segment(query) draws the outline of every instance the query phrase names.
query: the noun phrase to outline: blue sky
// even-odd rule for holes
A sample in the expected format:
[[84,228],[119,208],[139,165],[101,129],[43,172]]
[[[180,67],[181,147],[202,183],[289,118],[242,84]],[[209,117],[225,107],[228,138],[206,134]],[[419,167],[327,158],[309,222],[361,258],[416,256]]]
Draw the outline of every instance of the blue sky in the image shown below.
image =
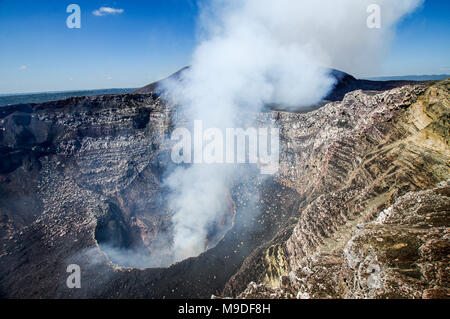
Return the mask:
[[405,19],[398,25],[396,37],[391,49],[382,66],[378,73],[373,76],[384,75],[413,75],[436,74],[450,74],[450,1],[446,0],[425,0],[425,4]]
[[[24,0],[0,0],[0,93],[15,93],[87,89],[139,87],[166,76],[188,64],[196,42],[197,0],[143,0],[139,1],[55,0],[40,1]],[[426,0],[425,5],[403,21],[400,25],[392,48],[378,72],[367,76],[450,73],[450,40],[450,0]],[[66,6],[76,2],[81,8],[81,29],[69,29],[66,25]],[[124,10],[120,14],[97,16],[92,12],[101,7],[110,7]]]

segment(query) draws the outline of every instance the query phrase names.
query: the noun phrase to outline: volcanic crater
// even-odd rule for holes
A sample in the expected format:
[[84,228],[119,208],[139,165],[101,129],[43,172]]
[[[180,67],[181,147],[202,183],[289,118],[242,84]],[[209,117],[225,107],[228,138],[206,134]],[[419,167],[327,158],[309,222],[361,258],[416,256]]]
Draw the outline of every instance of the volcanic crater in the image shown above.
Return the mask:
[[[208,298],[212,297],[271,298],[449,297],[448,250],[450,160],[449,155],[449,79],[439,82],[384,82],[362,81],[340,73],[334,90],[321,105],[301,113],[288,112],[274,106],[254,117],[262,121],[274,121],[280,129],[280,170],[276,175],[264,178],[250,168],[224,195],[225,203],[224,212],[210,228],[202,254],[175,263],[162,244],[170,243],[173,213],[167,206],[168,191],[162,182],[175,165],[170,160],[170,146],[165,142],[180,115],[179,110],[164,100],[155,83],[131,94],[78,97],[45,103],[13,105],[0,108],[0,298]],[[68,264],[79,264],[82,270],[82,289],[68,289],[66,284]],[[367,276],[356,276],[362,269],[368,270]],[[130,251],[137,260],[131,262]]]

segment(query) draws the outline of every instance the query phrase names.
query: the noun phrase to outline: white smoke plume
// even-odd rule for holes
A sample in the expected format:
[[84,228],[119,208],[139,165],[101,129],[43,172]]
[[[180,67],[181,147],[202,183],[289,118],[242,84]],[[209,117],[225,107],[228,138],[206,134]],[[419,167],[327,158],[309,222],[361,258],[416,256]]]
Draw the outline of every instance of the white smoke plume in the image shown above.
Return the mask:
[[[201,2],[202,11],[200,19],[202,37],[193,55],[191,67],[184,72],[180,81],[170,81],[164,84],[172,100],[183,107],[190,120],[202,120],[207,126],[223,128],[236,126],[235,116],[240,109],[258,113],[267,103],[278,103],[292,110],[312,105],[318,102],[330,92],[336,79],[329,77],[329,68],[336,68],[356,76],[374,68],[386,52],[395,33],[395,26],[404,16],[413,11],[421,4],[421,0],[215,0]],[[233,180],[233,171],[226,165],[220,166],[194,165],[189,168],[180,168],[171,174],[166,183],[172,190],[170,205],[175,213],[172,221],[174,226],[173,252],[175,261],[197,255],[203,251],[208,225],[216,219],[226,200],[224,195]],[[370,14],[367,10],[370,4],[378,4],[381,9],[381,29],[370,29],[366,23]]]

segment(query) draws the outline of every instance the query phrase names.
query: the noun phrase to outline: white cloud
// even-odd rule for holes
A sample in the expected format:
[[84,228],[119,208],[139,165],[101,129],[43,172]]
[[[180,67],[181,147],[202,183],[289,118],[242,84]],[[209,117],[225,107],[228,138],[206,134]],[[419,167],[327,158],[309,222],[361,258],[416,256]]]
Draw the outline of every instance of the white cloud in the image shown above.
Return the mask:
[[20,69],[22,71],[27,69],[27,66],[25,65],[23,65],[19,67],[19,71]]
[[114,15],[123,13],[124,11],[123,9],[119,9],[110,7],[101,7],[98,9],[93,11],[93,13],[96,17],[97,16]]

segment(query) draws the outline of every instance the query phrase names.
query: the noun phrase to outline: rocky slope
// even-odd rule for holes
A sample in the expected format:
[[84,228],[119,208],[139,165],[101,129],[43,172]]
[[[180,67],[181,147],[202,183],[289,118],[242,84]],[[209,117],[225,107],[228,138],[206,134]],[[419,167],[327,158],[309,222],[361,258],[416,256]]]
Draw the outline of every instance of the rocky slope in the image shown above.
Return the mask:
[[[217,245],[198,256],[165,268],[138,269],[118,267],[97,244],[112,240],[119,248],[156,250],[160,235],[170,230],[170,213],[165,202],[166,190],[161,183],[171,166],[166,138],[173,128],[173,120],[181,116],[175,107],[166,104],[155,92],[76,98],[39,104],[0,107],[0,297],[57,297],[144,298],[209,298],[213,295],[225,297],[330,297],[334,298],[385,297],[448,297],[449,259],[448,217],[449,141],[449,80],[436,83],[372,83],[363,90],[357,90],[351,85],[336,88],[334,101],[304,115],[273,110],[256,116],[259,120],[276,122],[281,130],[281,169],[277,175],[263,180],[252,174],[231,188],[229,195],[235,207],[233,225],[224,225],[224,237]],[[82,270],[82,289],[68,289],[66,266],[73,263],[80,265]],[[161,254],[155,264],[164,264],[165,255]],[[261,196],[257,203],[252,195],[259,192]]]
[[[297,298],[383,298],[450,297],[448,281],[450,244],[448,235],[450,211],[448,180],[449,176],[449,81],[447,80],[429,88],[405,87],[374,95],[356,91],[348,94],[341,103],[329,104],[312,114],[303,115],[303,119],[285,126],[291,128],[283,136],[290,136],[296,152],[281,162],[285,164],[280,179],[306,198],[297,214],[298,221],[288,230],[254,252],[228,283],[225,290],[227,295],[245,298],[260,297]],[[242,294],[244,282],[253,281]],[[301,165],[288,165],[295,162]]]

